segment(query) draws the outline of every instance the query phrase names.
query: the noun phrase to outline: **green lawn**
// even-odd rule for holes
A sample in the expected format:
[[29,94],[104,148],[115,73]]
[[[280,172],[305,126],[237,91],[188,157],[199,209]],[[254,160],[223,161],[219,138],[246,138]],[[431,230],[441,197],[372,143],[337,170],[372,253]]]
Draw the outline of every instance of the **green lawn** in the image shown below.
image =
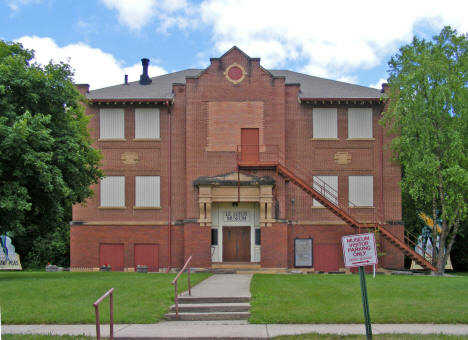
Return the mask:
[[[114,288],[114,319],[116,323],[154,323],[161,319],[173,302],[174,289],[171,283],[176,274],[153,274],[105,272],[89,273],[80,273],[58,272],[54,273],[36,272],[5,272],[0,274],[0,302],[3,324],[66,324],[95,323],[95,317],[93,303],[110,288]],[[101,321],[106,322],[109,318],[109,300],[107,299],[100,304]],[[211,274],[197,273],[190,276],[193,285],[208,277]],[[179,279],[179,291],[184,291],[187,286],[187,279],[185,274]]]
[[[251,285],[252,299],[251,318],[250,323],[363,323],[363,313],[359,279],[359,275],[254,275]],[[374,280],[371,275],[366,277],[372,323],[468,323],[468,277],[396,276],[377,275]]]

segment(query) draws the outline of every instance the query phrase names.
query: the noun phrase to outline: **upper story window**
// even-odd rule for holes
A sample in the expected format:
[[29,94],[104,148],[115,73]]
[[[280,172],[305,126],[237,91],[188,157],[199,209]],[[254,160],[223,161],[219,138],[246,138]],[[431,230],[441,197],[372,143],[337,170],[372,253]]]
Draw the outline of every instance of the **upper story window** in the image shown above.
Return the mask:
[[359,207],[372,207],[374,203],[373,200],[373,176],[349,176],[349,196],[350,206],[353,206],[353,204]]
[[100,186],[100,207],[125,207],[125,176],[109,176],[101,179]]
[[[338,176],[313,176],[313,189],[319,193],[331,202],[336,205],[338,204]],[[319,202],[314,199],[313,204],[314,207],[323,207]]]
[[337,108],[313,108],[313,138],[333,139],[337,139]]
[[160,139],[160,112],[158,108],[135,108],[135,139]]
[[372,108],[348,108],[348,138],[360,138],[365,139],[373,137],[372,132]]
[[118,139],[122,140],[125,138],[124,129],[124,108],[107,108],[105,109],[100,109],[100,139]]
[[135,188],[136,195],[135,206],[142,208],[151,208],[160,207],[160,176],[135,176],[136,190]]

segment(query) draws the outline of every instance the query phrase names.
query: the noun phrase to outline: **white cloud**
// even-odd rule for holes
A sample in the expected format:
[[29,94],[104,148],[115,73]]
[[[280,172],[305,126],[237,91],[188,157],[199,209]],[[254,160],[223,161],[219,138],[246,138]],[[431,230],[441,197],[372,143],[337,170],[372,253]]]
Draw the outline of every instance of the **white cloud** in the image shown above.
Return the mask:
[[222,53],[235,44],[253,57],[261,57],[263,65],[276,68],[285,66],[288,62],[300,60],[304,64],[303,70],[313,71],[313,75],[332,77],[352,77],[353,70],[373,68],[383,62],[402,44],[410,41],[418,24],[428,25],[438,30],[444,25],[449,24],[463,32],[468,31],[468,21],[465,16],[468,11],[468,2],[453,0],[444,1],[428,0],[423,3],[418,1],[396,0],[389,5],[375,0],[350,1],[330,0],[326,1],[292,0],[287,2],[270,0],[205,0],[200,7],[202,22],[213,29],[214,52]]
[[[53,39],[47,37],[25,36],[16,40],[24,45],[24,47],[35,50],[35,59],[38,63],[47,64],[50,60],[67,62],[75,71],[75,83],[88,83],[92,89],[124,83],[124,74],[129,74],[129,81],[138,80],[142,70],[140,62],[130,66],[125,66],[112,55],[97,48],[93,48],[83,43],[71,44],[61,47],[57,45]],[[150,64],[149,71],[149,76],[155,76],[167,73],[163,68]]]
[[377,82],[373,84],[369,84],[369,87],[372,87],[380,90],[381,88],[382,90],[382,85],[383,83],[387,83],[387,79],[385,78],[380,78]]
[[7,4],[9,8],[13,11],[19,11],[20,7],[30,4],[34,4],[39,3],[42,1],[40,0],[7,0]]
[[[119,22],[128,27],[133,31],[137,31],[154,20],[158,21],[158,31],[165,31],[171,27],[176,26],[182,29],[187,28],[193,19],[189,19],[190,13],[194,11],[190,9],[186,0],[104,0],[100,0],[109,8],[117,10],[118,14]],[[182,13],[179,15],[173,15],[177,12]]]

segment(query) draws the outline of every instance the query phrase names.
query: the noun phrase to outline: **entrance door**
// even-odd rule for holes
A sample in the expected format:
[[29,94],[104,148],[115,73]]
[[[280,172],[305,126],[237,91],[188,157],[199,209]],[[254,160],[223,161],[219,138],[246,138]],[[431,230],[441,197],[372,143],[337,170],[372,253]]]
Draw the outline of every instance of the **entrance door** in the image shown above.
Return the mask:
[[249,162],[254,162],[252,163],[258,162],[259,158],[259,128],[241,128],[241,157],[242,161]]
[[250,227],[223,227],[223,261],[228,262],[250,262]]
[[158,245],[156,244],[135,244],[134,248],[134,252],[135,268],[139,265],[146,265],[149,272],[156,272],[159,270]]
[[100,244],[100,266],[110,265],[112,271],[123,271],[124,263],[124,244]]

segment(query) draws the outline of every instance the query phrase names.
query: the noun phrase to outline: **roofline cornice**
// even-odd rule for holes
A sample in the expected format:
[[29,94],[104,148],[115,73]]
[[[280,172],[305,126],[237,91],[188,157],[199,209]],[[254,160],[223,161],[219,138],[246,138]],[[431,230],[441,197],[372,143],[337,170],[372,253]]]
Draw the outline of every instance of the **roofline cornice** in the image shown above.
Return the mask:
[[89,103],[92,104],[96,104],[100,105],[105,104],[121,104],[128,103],[133,104],[135,103],[140,104],[161,103],[168,103],[173,104],[174,99],[172,98],[123,98],[121,99],[88,99]]
[[299,103],[312,104],[366,104],[370,104],[383,103],[383,100],[380,98],[303,98],[299,97]]

